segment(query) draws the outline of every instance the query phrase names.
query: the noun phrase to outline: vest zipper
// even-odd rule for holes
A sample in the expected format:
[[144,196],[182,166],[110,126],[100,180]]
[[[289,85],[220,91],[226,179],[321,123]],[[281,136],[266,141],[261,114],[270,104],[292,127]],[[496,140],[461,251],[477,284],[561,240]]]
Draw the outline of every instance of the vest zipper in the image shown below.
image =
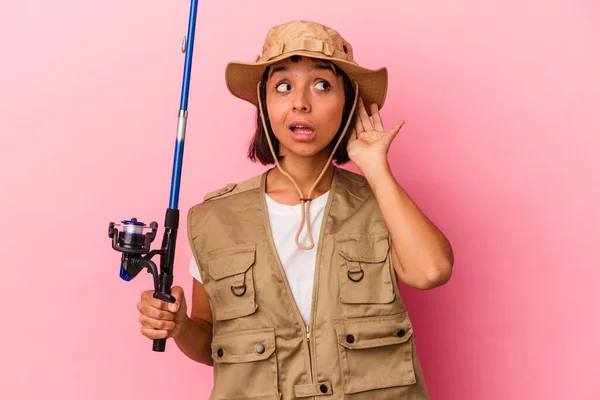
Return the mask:
[[[316,262],[315,267],[313,292],[312,293],[312,303],[310,315],[311,321],[313,321],[316,313],[316,300],[318,291],[320,263],[319,261],[321,257],[322,249],[322,244],[324,240],[327,219],[329,215],[332,201],[337,187],[337,169],[334,168],[334,177],[327,202],[323,212],[321,229],[317,246]],[[292,306],[299,321],[304,322],[302,315],[295,301],[284,269],[280,259],[277,254],[276,248],[273,240],[271,226],[269,222],[265,196],[261,196],[261,206],[263,213],[263,222],[267,232],[268,240],[271,253],[274,257],[278,266],[287,293],[291,300]],[[310,325],[305,325],[306,335],[306,342],[308,351],[310,380],[312,384],[316,382],[310,344]],[[266,178],[266,173],[262,176],[261,185],[264,194]]]
[[[337,174],[339,173],[337,167],[334,166],[334,171],[333,178],[328,197],[323,213],[321,227],[317,246],[316,261],[314,271],[313,289],[312,294],[310,317],[310,323],[314,324],[316,315],[319,286],[319,278],[320,274],[323,242],[326,235],[327,225],[328,220],[331,210],[331,206],[336,193],[338,178]],[[311,380],[313,384],[318,382],[315,375],[316,365],[311,353],[310,330],[310,325],[306,325],[307,340],[307,344],[309,356],[310,372]]]
[[313,371],[312,358],[310,344],[310,325],[305,325],[306,331],[306,337],[308,352],[310,372],[310,375],[312,383],[315,383],[315,380]]

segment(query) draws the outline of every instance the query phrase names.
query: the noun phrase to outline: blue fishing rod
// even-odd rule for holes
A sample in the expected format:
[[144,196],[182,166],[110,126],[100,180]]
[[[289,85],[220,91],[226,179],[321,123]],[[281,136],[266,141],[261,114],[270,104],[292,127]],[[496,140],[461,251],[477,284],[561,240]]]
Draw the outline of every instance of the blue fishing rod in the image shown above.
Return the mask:
[[[169,205],[165,217],[163,241],[160,249],[151,251],[150,247],[156,235],[158,224],[154,221],[148,226],[134,218],[124,220],[120,223],[110,222],[108,235],[112,240],[113,249],[122,253],[119,277],[128,282],[136,277],[141,270],[145,268],[153,275],[154,287],[154,297],[167,302],[175,302],[175,298],[171,294],[171,288],[173,281],[173,269],[176,241],[179,222],[179,213],[178,204],[188,110],[188,102],[193,53],[198,0],[191,1],[187,34],[182,45],[182,51],[185,55],[185,59],[181,97],[177,128]],[[153,344],[153,351],[164,352],[166,345],[166,339],[154,339]],[[156,255],[160,255],[160,275],[155,263],[151,260]]]

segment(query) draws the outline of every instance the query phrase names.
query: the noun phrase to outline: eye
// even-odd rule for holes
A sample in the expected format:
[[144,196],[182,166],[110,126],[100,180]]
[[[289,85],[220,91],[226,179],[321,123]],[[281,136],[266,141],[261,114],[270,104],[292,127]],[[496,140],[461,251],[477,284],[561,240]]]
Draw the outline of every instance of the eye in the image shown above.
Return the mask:
[[281,92],[283,92],[291,90],[291,86],[287,83],[278,83],[276,87],[276,91]]
[[327,91],[331,88],[331,85],[326,81],[319,81],[315,86],[318,90]]

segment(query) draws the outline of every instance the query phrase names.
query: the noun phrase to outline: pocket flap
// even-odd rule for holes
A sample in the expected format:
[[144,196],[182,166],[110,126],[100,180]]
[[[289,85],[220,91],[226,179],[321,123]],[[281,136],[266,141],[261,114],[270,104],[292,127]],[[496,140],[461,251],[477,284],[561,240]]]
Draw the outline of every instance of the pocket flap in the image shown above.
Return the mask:
[[387,231],[370,234],[365,234],[361,233],[347,234],[336,237],[338,252],[341,256],[350,261],[355,261],[367,263],[379,263],[385,261],[388,256],[389,248],[388,235]]
[[361,318],[357,318],[334,321],[334,326],[339,344],[348,349],[362,349],[379,347],[404,343],[409,340],[413,333],[412,324],[407,313],[395,314],[397,315]]
[[239,331],[213,336],[213,340],[211,344],[212,358],[217,363],[243,363],[264,360],[270,357],[275,352],[275,335],[274,328],[263,328],[253,330]]
[[208,253],[208,267],[210,276],[215,280],[219,280],[231,276],[246,272],[255,261],[255,245],[253,244],[248,245],[228,247],[215,250]]

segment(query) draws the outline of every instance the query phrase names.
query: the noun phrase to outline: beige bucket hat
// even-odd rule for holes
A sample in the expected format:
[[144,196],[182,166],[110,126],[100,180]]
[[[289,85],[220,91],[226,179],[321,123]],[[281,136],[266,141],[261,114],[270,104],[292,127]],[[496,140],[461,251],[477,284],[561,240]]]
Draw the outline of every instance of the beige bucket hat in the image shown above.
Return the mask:
[[[360,66],[354,60],[352,45],[333,29],[315,22],[297,20],[273,27],[268,32],[262,51],[252,63],[242,62],[229,62],[226,67],[226,84],[232,94],[255,105],[259,110],[265,133],[269,132],[265,118],[265,113],[259,100],[262,75],[267,67],[277,62],[293,56],[301,56],[325,60],[335,64],[346,73],[353,82],[355,90],[353,106],[344,128],[327,162],[306,197],[291,175],[285,171],[278,161],[269,134],[266,134],[271,153],[278,169],[292,181],[298,193],[302,211],[300,225],[295,238],[297,247],[303,250],[309,250],[315,247],[310,225],[310,206],[313,192],[324,175],[336,151],[348,129],[356,109],[358,97],[362,98],[367,111],[370,115],[370,104],[376,103],[380,109],[383,107],[387,93],[388,75],[385,67],[373,70]],[[305,225],[310,243],[307,247],[299,242],[299,237]]]
[[388,73],[385,67],[373,70],[360,66],[355,61],[351,44],[342,37],[336,30],[315,22],[297,20],[273,27],[268,31],[261,54],[257,55],[254,62],[231,62],[227,64],[225,73],[227,86],[230,92],[235,96],[251,103],[258,107],[257,93],[256,88],[266,68],[277,62],[295,55],[327,60],[337,65],[359,86],[359,94],[367,106],[374,102],[382,109],[386,97],[388,81]]

